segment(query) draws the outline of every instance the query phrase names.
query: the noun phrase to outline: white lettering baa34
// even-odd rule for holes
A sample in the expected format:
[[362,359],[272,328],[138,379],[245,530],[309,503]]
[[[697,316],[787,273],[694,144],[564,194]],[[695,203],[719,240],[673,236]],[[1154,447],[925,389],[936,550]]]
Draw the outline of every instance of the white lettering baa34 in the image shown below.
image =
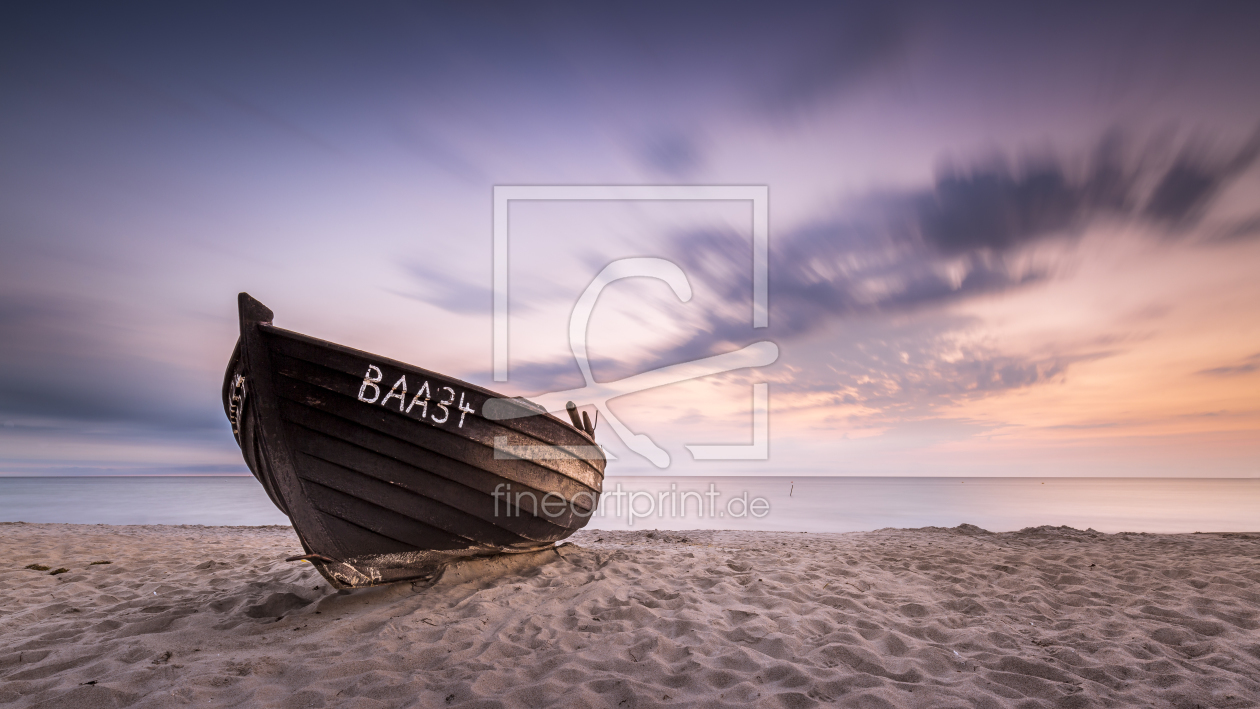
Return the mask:
[[[420,419],[428,417],[434,423],[441,424],[448,421],[450,413],[448,406],[455,404],[456,392],[452,387],[445,386],[438,387],[439,391],[443,390],[449,394],[434,405],[442,411],[440,419],[435,411],[431,416],[428,408],[431,397],[430,383],[425,380],[410,402],[404,407],[408,390],[405,374],[398,379],[380,402],[383,407],[392,399],[397,398],[400,412],[410,413],[413,407],[420,405]],[[383,378],[383,372],[375,365],[369,365],[358,394],[358,400],[371,404],[376,403],[381,393],[380,383]],[[460,392],[457,410],[461,412],[458,422],[458,427],[462,428],[466,414],[475,413],[470,401],[466,402],[466,393]],[[370,387],[371,391],[370,399],[367,394]]]

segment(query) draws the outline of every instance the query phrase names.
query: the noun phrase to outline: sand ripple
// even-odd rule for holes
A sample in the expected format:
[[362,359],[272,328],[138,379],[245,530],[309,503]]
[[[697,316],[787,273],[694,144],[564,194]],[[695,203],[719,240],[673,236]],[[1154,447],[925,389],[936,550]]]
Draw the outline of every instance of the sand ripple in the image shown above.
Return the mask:
[[[970,527],[841,534],[718,532],[582,532],[552,562],[493,579],[448,579],[427,590],[404,585],[337,594],[307,565],[281,561],[300,550],[289,528],[142,527],[1,524],[0,545],[7,553],[0,572],[0,702],[19,707],[223,706],[334,707],[614,707],[695,706],[1012,707],[1255,707],[1260,688],[1260,535],[1107,535],[1058,527],[995,535]],[[60,574],[22,568],[30,564],[70,569]]]

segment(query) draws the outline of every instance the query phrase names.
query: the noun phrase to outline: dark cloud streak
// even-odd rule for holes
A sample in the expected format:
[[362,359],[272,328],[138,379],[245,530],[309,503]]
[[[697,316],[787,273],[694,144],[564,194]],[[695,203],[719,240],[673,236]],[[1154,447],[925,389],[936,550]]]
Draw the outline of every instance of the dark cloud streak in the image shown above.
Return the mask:
[[[601,379],[708,356],[769,337],[781,344],[860,318],[908,315],[980,295],[1004,292],[1044,280],[1050,273],[1019,260],[1021,250],[1040,241],[1073,239],[1099,219],[1141,221],[1160,239],[1181,234],[1185,226],[1200,221],[1207,205],[1257,159],[1255,137],[1226,157],[1213,159],[1188,145],[1163,166],[1125,158],[1126,139],[1114,130],[1097,145],[1080,167],[1050,156],[1027,158],[1014,169],[1006,159],[990,160],[969,170],[945,169],[928,189],[876,195],[852,204],[844,216],[772,237],[770,265],[771,328],[754,332],[746,316],[751,290],[751,264],[746,234],[717,231],[693,232],[675,239],[670,257],[712,298],[690,304],[702,312],[692,336],[637,363],[608,361],[599,371]],[[840,379],[856,377],[879,381],[897,394],[866,390],[861,399],[888,406],[912,388],[935,387],[939,397],[956,397],[1027,386],[1060,376],[1081,357],[1053,357],[1032,362],[973,352],[955,363],[923,351],[915,356],[932,363],[928,369],[893,363],[876,373],[853,361],[846,362]],[[571,385],[573,367],[538,364],[514,368],[531,386],[548,390]],[[905,352],[930,345],[943,335],[925,330],[902,346]],[[1217,375],[1245,373],[1255,364],[1205,371]]]
[[[1159,235],[1173,222],[1179,227],[1201,218],[1205,206],[1255,161],[1258,141],[1254,138],[1224,159],[1213,160],[1187,146],[1164,167],[1126,167],[1122,135],[1116,130],[1099,143],[1081,170],[1051,156],[1025,160],[1020,168],[1011,168],[1006,160],[993,160],[967,171],[947,168],[929,189],[873,196],[850,207],[850,215],[773,238],[771,245],[771,336],[791,339],[852,315],[877,312],[892,313],[934,307],[977,295],[1000,292],[1033,283],[1049,275],[1014,258],[1022,248],[1043,240],[1076,238],[1090,223],[1106,218],[1144,221]],[[750,265],[744,259],[746,237],[732,233],[690,234],[678,240],[673,257],[694,277],[702,280],[729,302],[745,302],[750,290]],[[666,360],[680,361],[745,343],[755,336],[747,322],[715,313],[695,339],[663,355]],[[1196,165],[1196,187],[1174,200],[1172,184],[1186,182],[1187,165]],[[1142,184],[1156,184],[1150,196],[1142,195]]]
[[1260,370],[1260,352],[1249,357],[1241,363],[1202,370],[1196,373],[1201,375],[1214,376],[1235,376],[1249,374]]
[[424,265],[413,263],[406,267],[407,273],[418,287],[412,291],[391,291],[398,295],[430,304],[449,312],[460,314],[484,314],[492,308],[492,289],[486,286],[461,280]]
[[1083,179],[1073,180],[1063,163],[1050,158],[1033,160],[1020,171],[1012,171],[1003,163],[966,172],[949,171],[938,177],[932,191],[912,199],[919,236],[945,254],[965,253],[981,249],[1004,251],[1042,237],[1065,233],[1098,216],[1123,213],[1132,201],[1133,176],[1118,164],[1113,137],[1104,143],[1094,156],[1091,167]]
[[[781,71],[773,75],[760,93],[764,108],[773,114],[802,109],[839,93],[872,75],[899,56],[907,40],[907,26],[890,4],[856,4],[815,15],[793,25],[793,38],[777,37],[777,52],[788,57]],[[778,57],[762,56],[767,63]],[[772,36],[775,30],[766,29]]]
[[1143,215],[1151,219],[1163,221],[1173,225],[1183,225],[1200,217],[1212,199],[1221,193],[1231,180],[1249,168],[1260,154],[1260,129],[1244,145],[1226,159],[1214,158],[1189,148],[1183,150],[1160,180],[1143,210]]
[[[130,353],[113,339],[117,335],[103,322],[101,309],[89,302],[29,294],[8,294],[0,297],[0,393],[0,415],[7,420],[28,421],[52,420],[75,426],[116,425],[156,431],[181,432],[197,439],[228,430],[215,383],[204,374]],[[230,351],[225,349],[224,366]]]

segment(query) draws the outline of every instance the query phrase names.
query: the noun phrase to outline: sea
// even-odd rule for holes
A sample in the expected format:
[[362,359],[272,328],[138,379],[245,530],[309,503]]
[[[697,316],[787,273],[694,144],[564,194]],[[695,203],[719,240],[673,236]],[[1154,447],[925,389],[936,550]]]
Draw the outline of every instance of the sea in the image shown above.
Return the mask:
[[[952,527],[966,522],[994,532],[1048,525],[1115,533],[1260,532],[1260,478],[1235,479],[1126,478],[760,477],[726,477],[608,477],[600,508],[587,526],[593,529],[728,529],[812,532],[843,532],[931,526]],[[287,525],[288,519],[274,507],[255,478],[244,476],[161,476],[81,477],[0,477],[0,522],[104,524]]]

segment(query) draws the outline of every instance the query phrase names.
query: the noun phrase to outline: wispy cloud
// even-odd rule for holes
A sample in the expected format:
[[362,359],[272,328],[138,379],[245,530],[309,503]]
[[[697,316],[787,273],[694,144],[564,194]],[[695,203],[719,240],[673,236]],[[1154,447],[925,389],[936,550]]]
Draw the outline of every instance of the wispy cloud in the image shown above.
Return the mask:
[[1213,199],[1219,195],[1229,183],[1254,164],[1260,153],[1260,131],[1257,131],[1244,145],[1227,155],[1214,155],[1202,146],[1187,145],[1163,174],[1142,211],[1143,216],[1177,226],[1193,222],[1201,217]]
[[693,174],[703,162],[703,155],[699,144],[695,137],[685,132],[676,130],[658,132],[643,141],[638,147],[639,156],[645,165],[653,171],[672,178],[682,178]]
[[[1161,165],[1134,156],[1120,132],[1113,131],[1082,159],[1069,160],[1042,155],[1019,159],[993,158],[968,169],[944,168],[930,187],[877,194],[853,201],[837,216],[772,237],[770,266],[771,328],[755,332],[747,322],[751,288],[751,266],[746,234],[717,230],[685,233],[670,242],[670,256],[711,297],[689,304],[691,332],[685,341],[663,346],[637,362],[605,361],[595,368],[601,379],[618,378],[638,371],[703,357],[769,337],[785,348],[781,365],[795,371],[778,384],[783,390],[832,394],[831,404],[858,404],[892,413],[922,412],[958,401],[1061,380],[1073,365],[1110,356],[1115,352],[1087,348],[1028,357],[1005,354],[988,347],[961,344],[976,324],[941,316],[941,307],[971,298],[1017,290],[1053,277],[1052,265],[1023,258],[1026,249],[1045,242],[1071,242],[1098,220],[1136,222],[1157,242],[1185,234],[1185,226],[1201,220],[1212,199],[1255,160],[1254,140],[1218,159],[1189,145]],[[514,364],[513,376],[529,389],[552,390],[575,385],[576,368],[569,362]],[[1192,164],[1202,184],[1193,197],[1174,197]],[[1250,363],[1206,372],[1232,375],[1256,366]]]
[[908,39],[907,23],[890,4],[832,6],[828,11],[801,13],[791,19],[791,38],[778,35],[777,30],[787,30],[783,24],[764,28],[763,35],[775,43],[775,55],[764,54],[759,57],[769,66],[776,66],[778,71],[770,74],[758,93],[763,108],[773,114],[812,108],[819,102],[851,88],[895,60],[904,48]]
[[1236,364],[1229,365],[1206,369],[1199,371],[1198,374],[1212,376],[1233,376],[1249,374],[1260,370],[1260,353],[1257,353]]
[[413,263],[406,266],[405,270],[414,287],[408,290],[390,290],[395,294],[430,304],[452,313],[482,315],[492,309],[492,289],[486,285],[470,282],[443,272],[430,266]]
[[[928,189],[874,195],[854,202],[841,216],[774,237],[771,256],[772,336],[792,339],[858,313],[893,313],[938,306],[975,296],[1019,288],[1049,277],[1045,267],[1033,266],[1018,257],[1020,250],[1039,241],[1073,239],[1098,219],[1136,220],[1148,224],[1148,233],[1160,238],[1178,235],[1187,223],[1200,219],[1213,198],[1257,159],[1255,138],[1220,160],[1186,147],[1168,165],[1152,166],[1125,157],[1123,140],[1114,132],[1088,156],[1082,169],[1052,157],[1027,158],[1013,168],[1007,159],[992,160],[968,170],[947,168]],[[747,300],[750,278],[743,236],[725,231],[685,235],[676,241],[673,256],[693,276],[706,282],[729,302]],[[698,356],[753,336],[745,321],[725,310],[711,314],[694,340],[663,356],[666,360]],[[1192,164],[1201,184],[1194,197],[1173,197]],[[1156,184],[1150,194],[1143,194],[1143,185]]]
[[1063,380],[1072,364],[1111,357],[1113,350],[1092,350],[1067,354],[1043,353],[1033,356],[1002,353],[996,346],[976,340],[975,332],[983,323],[961,316],[941,316],[892,322],[879,318],[861,318],[838,329],[826,342],[785,349],[785,361],[793,375],[775,384],[777,390],[789,394],[822,395],[807,397],[815,406],[848,407],[854,417],[883,419],[928,416],[950,405],[995,394]]
[[[0,416],[16,421],[57,421],[55,428],[69,426],[81,428],[104,424],[139,427],[152,431],[183,432],[195,438],[225,430],[214,378],[145,356],[118,339],[127,335],[111,328],[101,307],[89,301],[38,294],[6,294],[0,296],[0,395]],[[209,386],[189,387],[192,382]]]

